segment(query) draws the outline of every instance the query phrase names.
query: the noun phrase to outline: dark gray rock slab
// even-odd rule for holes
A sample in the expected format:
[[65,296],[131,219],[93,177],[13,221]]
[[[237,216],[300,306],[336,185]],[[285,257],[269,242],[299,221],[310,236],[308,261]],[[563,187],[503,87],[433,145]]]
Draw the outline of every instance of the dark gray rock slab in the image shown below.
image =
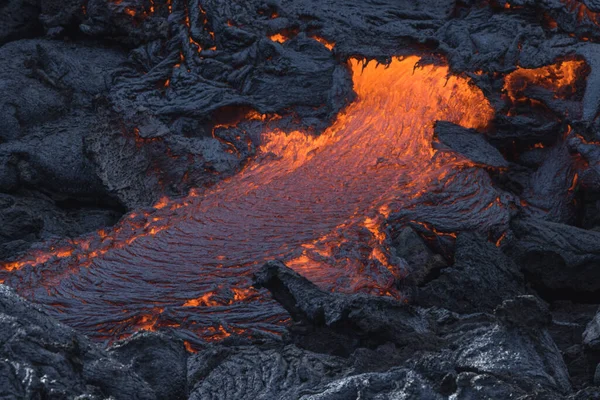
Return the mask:
[[600,233],[562,224],[536,219],[514,220],[511,226],[516,239],[509,244],[508,253],[541,291],[549,291],[555,295],[574,296],[581,296],[590,295],[600,290]]
[[472,312],[476,310],[486,310],[491,311],[505,299],[524,294],[526,290],[523,275],[513,261],[503,254],[501,250],[485,239],[474,234],[464,233],[457,236],[454,264],[441,270],[439,276],[419,289],[417,302],[422,305],[443,307],[458,312]]
[[85,398],[101,398],[153,400],[159,398],[151,386],[130,365],[132,361],[122,358],[126,363],[122,363],[78,333],[47,315],[43,310],[21,298],[6,286],[0,284],[0,366],[0,392],[5,398],[32,399],[45,398],[50,399]]
[[600,351],[600,313],[597,313],[587,326],[582,336],[582,342],[584,346],[591,350],[596,351]]
[[444,145],[477,164],[497,168],[504,168],[508,167],[508,163],[497,149],[491,145],[481,133],[471,129],[467,129],[455,124],[445,121],[437,121],[435,127],[435,133],[439,141]]

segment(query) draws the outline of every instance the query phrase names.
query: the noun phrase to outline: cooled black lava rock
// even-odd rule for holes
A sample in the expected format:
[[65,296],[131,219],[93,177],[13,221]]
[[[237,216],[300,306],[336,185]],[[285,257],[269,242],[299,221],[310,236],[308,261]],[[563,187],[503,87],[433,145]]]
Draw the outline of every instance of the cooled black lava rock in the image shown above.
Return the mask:
[[[341,331],[360,335],[370,329],[372,350],[356,349],[349,359],[362,375],[351,376],[334,381],[320,390],[322,398],[342,398],[360,393],[392,393],[408,395],[438,396],[473,392],[490,396],[497,391],[502,394],[535,392],[557,397],[570,391],[569,377],[560,353],[549,334],[550,315],[545,305],[532,296],[521,296],[503,302],[495,311],[496,316],[484,313],[461,315],[439,308],[426,309],[400,304],[386,298],[324,293],[280,263],[273,262],[265,265],[257,277],[258,282],[269,289],[298,322],[321,327],[317,334],[306,335],[306,331],[301,332],[302,340],[297,340],[297,344],[321,352],[331,353],[336,351],[335,347],[313,346],[326,342],[325,335],[333,340],[341,337]],[[405,327],[407,313],[411,314],[412,333],[407,328],[384,335],[381,329],[397,327],[402,320]],[[383,373],[377,368],[389,363],[395,366]],[[399,383],[396,387],[384,384],[396,376]],[[379,352],[376,347],[390,342],[394,345]],[[378,363],[363,362],[372,357],[377,357]],[[421,384],[404,386],[404,382],[415,382],[415,378]],[[300,334],[291,329],[291,336]],[[400,340],[410,336],[412,340]]]
[[512,226],[515,238],[510,244],[508,252],[527,275],[538,290],[544,295],[556,298],[593,298],[600,289],[600,233],[581,229],[572,226],[536,219],[513,220]]
[[0,390],[2,395],[11,398],[42,398],[57,399],[72,398],[79,395],[108,396],[112,395],[118,398],[152,399],[156,397],[148,385],[131,370],[108,356],[106,352],[98,348],[87,339],[49,317],[45,313],[21,298],[5,286],[0,285],[0,350],[3,373],[0,377]]
[[600,351],[600,313],[597,313],[593,320],[587,325],[586,329],[583,334],[583,345],[589,349],[593,351]]
[[453,265],[440,271],[439,276],[419,289],[417,303],[427,306],[439,305],[457,312],[472,312],[478,310],[484,310],[491,311],[505,299],[526,293],[523,276],[518,267],[493,244],[483,238],[473,234],[464,233],[459,235],[456,242],[456,247]]
[[[458,125],[445,121],[437,121],[435,128],[435,133],[440,142],[456,152],[464,156],[477,164],[498,168],[504,168],[508,167],[508,163],[497,149],[488,143],[483,135],[475,130],[470,129],[466,129]],[[440,150],[444,146],[439,146]]]
[[182,341],[172,338],[160,333],[141,332],[113,346],[108,350],[112,357],[129,367],[145,380],[154,391],[158,399],[173,400],[187,399],[187,352]]
[[5,285],[0,286],[0,397],[10,399],[57,399],[76,398],[101,399],[109,397],[116,399],[137,399],[144,400],[185,398],[186,378],[186,354],[181,343],[171,342],[159,335],[141,335],[114,347],[111,353],[103,350],[78,333],[48,316],[45,312],[21,298]]

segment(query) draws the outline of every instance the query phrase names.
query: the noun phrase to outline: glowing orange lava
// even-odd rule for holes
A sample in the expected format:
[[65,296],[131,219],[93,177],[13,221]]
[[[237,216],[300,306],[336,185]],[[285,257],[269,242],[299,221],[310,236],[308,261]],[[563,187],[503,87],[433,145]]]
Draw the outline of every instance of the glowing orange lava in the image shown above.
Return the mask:
[[560,0],[565,6],[568,12],[572,13],[576,13],[578,22],[584,22],[588,21],[596,25],[600,25],[600,13],[594,12],[589,9],[582,1],[576,0]]
[[528,86],[533,85],[542,87],[552,91],[557,98],[563,98],[574,93],[576,89],[575,84],[578,78],[581,77],[583,68],[587,65],[581,60],[567,60],[552,65],[534,69],[528,69],[520,68],[508,75],[505,79],[505,84],[504,89],[512,102],[517,102],[526,98],[524,92]]
[[275,34],[270,36],[269,37],[270,40],[275,42],[282,43],[286,42],[289,38],[280,33]]
[[[113,228],[78,240],[63,248],[35,253],[19,261],[5,264],[0,277],[24,296],[46,305],[63,322],[101,339],[122,337],[139,329],[179,329],[187,339],[196,335],[209,341],[222,339],[232,334],[278,334],[289,320],[285,311],[262,292],[251,289],[251,273],[268,259],[279,258],[325,289],[346,292],[364,292],[402,298],[394,282],[405,275],[403,263],[394,256],[383,221],[398,210],[415,210],[425,193],[438,193],[438,201],[427,206],[454,206],[450,218],[458,225],[479,215],[482,221],[493,221],[507,209],[483,174],[474,182],[471,177],[481,171],[453,152],[438,152],[431,147],[435,120],[447,120],[469,128],[484,129],[494,114],[482,92],[464,78],[450,75],[447,67],[429,65],[416,68],[418,57],[409,57],[386,66],[351,61],[356,98],[319,137],[305,132],[266,131],[259,155],[242,172],[204,192],[194,191],[186,199],[171,201],[163,198],[152,212],[132,213]],[[438,234],[453,237],[454,232],[442,232],[425,220],[420,223]],[[472,198],[485,200],[484,204],[473,208]],[[486,230],[485,224],[478,223],[477,229]]]
[[327,39],[317,36],[311,36],[313,39],[324,45],[327,49],[331,50],[335,47],[335,43],[327,40]]

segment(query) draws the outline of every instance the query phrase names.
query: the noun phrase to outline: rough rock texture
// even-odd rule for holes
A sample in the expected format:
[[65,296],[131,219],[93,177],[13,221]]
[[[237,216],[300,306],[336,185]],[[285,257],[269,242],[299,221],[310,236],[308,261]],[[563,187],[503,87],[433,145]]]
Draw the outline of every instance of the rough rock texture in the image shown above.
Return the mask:
[[[420,55],[422,64],[448,64],[452,73],[471,78],[494,107],[495,118],[485,132],[470,131],[444,121],[427,121],[436,127],[435,151],[464,160],[451,174],[432,181],[428,191],[398,212],[386,216],[381,243],[394,265],[409,274],[397,284],[410,305],[387,298],[327,293],[279,263],[269,263],[257,276],[258,284],[268,288],[292,318],[287,334],[204,345],[188,365],[183,345],[162,334],[142,333],[105,351],[0,286],[0,397],[15,398],[182,398],[261,399],[282,398],[581,399],[600,398],[597,369],[600,358],[597,308],[600,291],[600,89],[600,2],[596,0],[331,0],[182,0],[63,1],[7,0],[0,4],[0,259],[7,260],[39,241],[72,238],[114,224],[127,210],[141,211],[132,224],[145,235],[152,214],[142,210],[165,196],[179,196],[209,186],[240,171],[261,145],[260,132],[266,123],[273,129],[322,131],[354,100],[348,58],[387,63],[395,56]],[[518,96],[511,96],[507,78],[510,73],[575,60],[586,62],[574,81],[562,88],[517,79]],[[191,322],[224,328],[218,318],[200,312]],[[218,305],[233,302],[237,292],[208,298]],[[55,273],[40,268],[28,278],[35,280]],[[78,277],[94,282],[96,270],[86,270]],[[562,73],[551,70],[549,80],[559,85]],[[166,309],[159,319],[167,327],[172,310]],[[246,315],[234,315],[241,320],[252,330]],[[336,249],[343,258],[350,245]],[[156,246],[148,234],[147,250]],[[102,230],[93,243],[105,240]]]
[[[4,285],[0,285],[0,367],[3,372],[0,376],[0,394],[3,398],[34,399],[38,398],[57,399],[74,398],[78,396],[88,396],[87,398],[104,398],[111,396],[116,399],[154,399],[159,398],[150,385],[130,367],[121,363],[81,335],[51,318],[35,306],[25,301]],[[159,363],[163,361],[160,357],[156,357],[155,362]],[[126,361],[122,354],[120,359]]]
[[[385,359],[393,359],[393,365],[404,365],[436,382],[442,381],[447,374],[468,371],[480,374],[489,374],[511,386],[504,393],[521,390],[525,392],[540,390],[567,394],[571,388],[567,370],[560,353],[547,329],[551,320],[550,313],[541,301],[532,296],[521,296],[503,302],[495,311],[495,315],[481,314],[460,315],[438,308],[424,309],[392,302],[385,299],[351,295],[338,295],[319,291],[314,285],[279,263],[273,262],[265,265],[256,278],[258,284],[267,287],[289,312],[298,325],[310,323],[317,328],[309,333],[305,330],[291,330],[290,334],[300,346],[312,346],[319,341],[323,344],[325,336],[339,337],[352,331],[356,337],[360,337],[359,332],[370,335],[371,348],[390,342],[396,347],[385,356],[380,355],[379,364],[386,364]],[[355,392],[358,377],[336,386],[335,390]],[[377,391],[395,390],[380,386],[376,378],[370,390]],[[338,351],[333,347],[322,347],[317,351],[332,353]],[[461,386],[457,383],[450,386],[455,390]],[[389,321],[384,325],[375,325],[381,321]],[[401,389],[409,392],[414,388]]]
[[491,311],[505,299],[510,298],[526,293],[522,274],[517,266],[494,245],[483,238],[472,234],[465,233],[459,235],[456,242],[456,247],[453,265],[442,270],[438,277],[420,288],[417,303],[425,305],[439,305],[457,312],[472,312],[478,310],[484,310]]
[[187,399],[187,352],[182,341],[176,340],[161,333],[144,332],[135,335],[111,347],[108,351],[112,357],[129,367],[145,380],[154,391],[158,399],[172,400]]
[[[444,145],[467,158],[477,164],[498,168],[507,168],[508,164],[500,152],[486,141],[485,137],[475,130],[466,129],[458,125],[443,121],[437,121],[435,128],[435,132],[439,141]],[[443,149],[443,146],[439,146],[438,149]]]
[[596,351],[600,351],[600,313],[597,313],[593,320],[587,325],[586,329],[583,333],[583,345],[591,350]]
[[550,291],[559,297],[575,293],[580,297],[591,296],[600,290],[599,270],[600,233],[557,223],[534,219],[514,220],[512,225],[515,238],[510,244],[509,253],[521,267],[524,272],[531,276],[531,280],[542,292]]

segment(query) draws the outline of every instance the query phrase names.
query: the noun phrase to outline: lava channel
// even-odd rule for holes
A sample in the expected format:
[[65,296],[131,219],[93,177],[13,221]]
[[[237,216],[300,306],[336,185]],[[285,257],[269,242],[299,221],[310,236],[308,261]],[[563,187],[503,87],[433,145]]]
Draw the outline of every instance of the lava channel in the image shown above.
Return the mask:
[[[483,170],[450,151],[435,151],[432,146],[434,121],[445,120],[470,128],[485,129],[494,114],[483,93],[464,77],[450,76],[447,66],[417,66],[418,56],[394,60],[387,66],[351,61],[356,98],[319,137],[305,132],[266,131],[259,155],[237,175],[200,194],[194,192],[184,199],[160,202],[152,211],[131,213],[109,232],[103,231],[44,252],[34,252],[17,262],[5,263],[0,278],[25,297],[42,304],[59,320],[99,340],[115,340],[139,330],[171,329],[194,343],[220,339],[232,334],[259,335],[282,333],[290,317],[264,292],[251,288],[252,272],[269,259],[279,258],[326,290],[370,293],[402,298],[394,283],[406,273],[402,260],[395,259],[382,222],[393,212],[419,209],[424,195],[437,191],[439,203],[422,205],[431,211],[452,205],[443,217],[458,227],[466,220],[485,231],[487,222],[497,224],[499,219],[508,220],[506,208]],[[420,219],[424,226],[432,223]]]

